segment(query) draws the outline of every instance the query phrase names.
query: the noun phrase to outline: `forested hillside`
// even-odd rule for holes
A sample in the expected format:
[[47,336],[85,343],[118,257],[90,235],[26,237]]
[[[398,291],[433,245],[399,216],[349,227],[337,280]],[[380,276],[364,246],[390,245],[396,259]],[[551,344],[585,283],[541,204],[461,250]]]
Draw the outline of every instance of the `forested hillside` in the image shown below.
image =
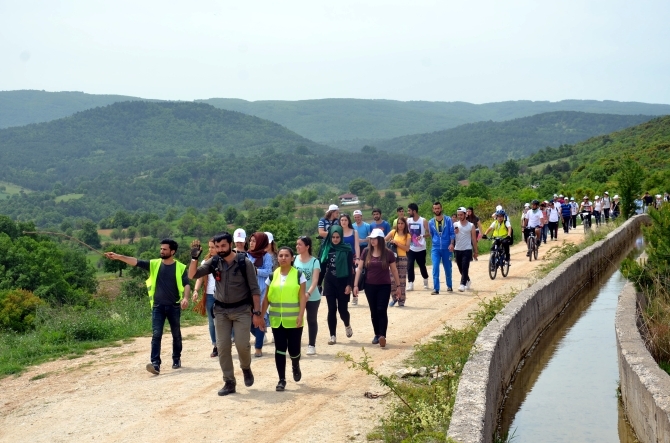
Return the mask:
[[274,121],[312,140],[333,146],[358,150],[366,144],[373,145],[385,140],[406,135],[424,133],[448,129],[468,123],[484,121],[504,121],[548,112],[567,111],[629,115],[670,115],[670,105],[629,102],[583,100],[566,100],[557,102],[537,101],[511,101],[495,103],[476,104],[461,102],[442,102],[345,99],[332,99],[289,101],[258,101],[252,102],[236,99],[213,98],[203,101],[219,108],[237,111]]
[[463,125],[452,129],[425,134],[405,136],[379,143],[377,147],[392,152],[404,153],[411,156],[441,159],[450,165],[463,164],[470,166],[477,164],[490,165],[503,162],[511,158],[517,159],[530,155],[547,146],[557,147],[564,144],[573,144],[601,134],[606,134],[650,120],[652,116],[632,115],[598,114],[567,111],[559,111],[526,117],[503,122],[480,122]]
[[77,112],[122,101],[141,100],[140,98],[120,95],[106,95],[88,94],[81,92],[52,92],[33,90],[18,90],[14,91],[0,91],[0,129],[8,127],[19,126],[35,123],[45,122],[69,116]]
[[50,190],[57,181],[66,186],[77,186],[81,181],[94,179],[101,174],[114,171],[113,175],[123,177],[146,175],[148,171],[176,166],[188,160],[217,159],[221,168],[232,167],[224,162],[228,156],[245,157],[271,150],[281,153],[294,152],[300,147],[308,152],[317,152],[327,149],[290,131],[275,123],[245,114],[217,109],[206,104],[175,102],[150,102],[137,101],[118,103],[77,113],[73,116],[50,122],[0,130],[0,180],[15,183],[33,190]]

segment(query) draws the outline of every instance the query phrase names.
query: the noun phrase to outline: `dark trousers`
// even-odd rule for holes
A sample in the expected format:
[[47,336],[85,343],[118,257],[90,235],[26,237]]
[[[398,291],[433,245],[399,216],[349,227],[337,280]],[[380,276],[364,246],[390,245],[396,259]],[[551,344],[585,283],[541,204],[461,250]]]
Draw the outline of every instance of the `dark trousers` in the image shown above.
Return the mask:
[[318,331],[318,311],[320,303],[320,299],[315,301],[308,301],[306,304],[306,314],[308,329],[309,345],[315,346],[315,342]]
[[[350,326],[350,314],[348,310],[348,304],[351,296],[345,294],[345,289],[348,283],[348,278],[337,278],[327,274],[324,280],[324,295],[325,293],[328,309],[327,319],[330,336],[336,336],[337,320],[338,311],[345,326]],[[367,284],[366,291],[367,293]]]
[[407,282],[414,282],[415,279],[414,266],[415,261],[418,264],[421,274],[424,279],[428,279],[428,272],[426,266],[426,250],[420,251],[416,251],[408,250],[407,253],[408,264],[407,265]]
[[610,208],[604,208],[603,211],[606,224],[609,220],[610,214]]
[[571,215],[572,227],[574,229],[576,229],[577,223],[577,215],[575,214],[576,215]]
[[601,219],[601,212],[599,211],[595,211],[594,209],[593,213],[596,222],[596,226],[600,225]]
[[391,289],[391,284],[374,285],[376,284],[366,284],[365,293],[368,302],[371,315],[371,320],[375,336],[382,336],[386,337],[388,324],[388,314],[387,312]]
[[571,224],[571,216],[563,216],[563,229],[565,234],[569,233],[569,228]]
[[179,305],[155,305],[152,310],[152,331],[151,354],[151,363],[157,365],[161,365],[161,360],[160,356],[163,331],[166,318],[169,323],[173,339],[173,348],[172,357],[173,361],[180,359],[182,348],[182,338],[180,328],[180,319],[181,309]]
[[471,248],[466,250],[455,250],[455,260],[459,271],[461,275],[461,285],[466,285],[469,280],[470,282],[469,273],[469,267],[472,260],[473,252]]
[[295,328],[285,328],[283,325],[276,328],[272,326],[272,331],[275,344],[275,362],[279,379],[286,380],[286,357],[287,351],[294,367],[299,366],[300,355],[303,327]]
[[554,222],[548,222],[548,228],[550,233],[551,239],[558,238],[558,221]]

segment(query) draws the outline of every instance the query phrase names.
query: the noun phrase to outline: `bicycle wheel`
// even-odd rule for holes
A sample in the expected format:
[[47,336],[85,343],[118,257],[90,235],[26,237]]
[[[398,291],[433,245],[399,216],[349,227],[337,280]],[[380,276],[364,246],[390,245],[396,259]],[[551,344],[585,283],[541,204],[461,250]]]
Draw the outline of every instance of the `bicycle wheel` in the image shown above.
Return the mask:
[[507,277],[507,276],[509,272],[509,268],[510,266],[509,261],[506,260],[503,253],[501,254],[500,255],[500,263],[501,273],[503,277]]
[[497,255],[496,251],[494,251],[490,254],[489,265],[489,275],[492,280],[496,278],[497,271],[497,267],[496,260]]
[[528,255],[529,259],[529,261],[532,261],[533,255],[532,250],[533,252],[535,240],[534,236],[529,236],[527,240],[527,245],[529,253]]
[[539,248],[537,244],[535,244],[533,251],[534,259],[537,260],[538,258]]

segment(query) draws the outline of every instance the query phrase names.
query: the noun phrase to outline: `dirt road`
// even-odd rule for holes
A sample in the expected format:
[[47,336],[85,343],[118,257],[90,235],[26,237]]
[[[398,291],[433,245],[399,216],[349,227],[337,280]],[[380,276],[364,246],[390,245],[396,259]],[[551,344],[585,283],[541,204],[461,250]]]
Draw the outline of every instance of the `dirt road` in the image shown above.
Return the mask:
[[[509,277],[490,280],[487,273],[487,256],[482,257],[471,266],[472,289],[463,293],[458,292],[430,295],[429,291],[408,292],[406,308],[389,308],[389,328],[387,349],[369,344],[373,335],[366,298],[361,296],[359,305],[350,307],[354,336],[346,339],[341,321],[338,327],[338,345],[328,346],[325,301],[321,304],[317,356],[304,356],[301,363],[303,378],[299,384],[289,380],[286,392],[274,392],[277,379],[271,343],[264,348],[264,356],[251,362],[256,382],[250,389],[245,386],[236,360],[237,394],[224,397],[216,396],[223,382],[218,361],[209,357],[211,350],[206,326],[184,328],[183,368],[176,371],[165,365],[160,376],[152,376],[145,369],[150,349],[150,337],[143,337],[117,347],[100,349],[80,358],[50,362],[31,368],[19,377],[9,377],[0,381],[0,442],[68,442],[77,441],[112,442],[178,442],[187,441],[252,442],[270,441],[293,442],[324,442],[363,441],[385,410],[385,400],[369,400],[362,395],[367,391],[383,392],[373,378],[347,368],[336,354],[343,351],[359,357],[362,346],[368,350],[378,368],[387,373],[402,367],[414,344],[442,330],[442,323],[458,324],[475,308],[479,300],[527,286],[532,271],[539,262],[526,260],[524,244],[512,247],[512,264]],[[163,359],[169,361],[171,338],[168,332],[163,341]],[[568,242],[582,242],[582,232],[578,228],[567,236]],[[559,244],[550,242],[540,249],[540,260],[551,246]],[[458,286],[459,273],[454,265],[454,288]],[[442,288],[446,288],[441,274]]]

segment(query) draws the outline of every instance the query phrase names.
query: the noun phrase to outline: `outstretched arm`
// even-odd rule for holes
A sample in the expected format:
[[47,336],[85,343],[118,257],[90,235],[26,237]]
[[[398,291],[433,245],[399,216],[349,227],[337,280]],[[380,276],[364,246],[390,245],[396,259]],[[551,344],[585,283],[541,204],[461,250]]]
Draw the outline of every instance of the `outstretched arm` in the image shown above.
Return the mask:
[[136,266],[138,261],[136,257],[130,257],[114,253],[115,252],[105,252],[105,257],[111,260],[117,260],[129,264],[127,265]]

